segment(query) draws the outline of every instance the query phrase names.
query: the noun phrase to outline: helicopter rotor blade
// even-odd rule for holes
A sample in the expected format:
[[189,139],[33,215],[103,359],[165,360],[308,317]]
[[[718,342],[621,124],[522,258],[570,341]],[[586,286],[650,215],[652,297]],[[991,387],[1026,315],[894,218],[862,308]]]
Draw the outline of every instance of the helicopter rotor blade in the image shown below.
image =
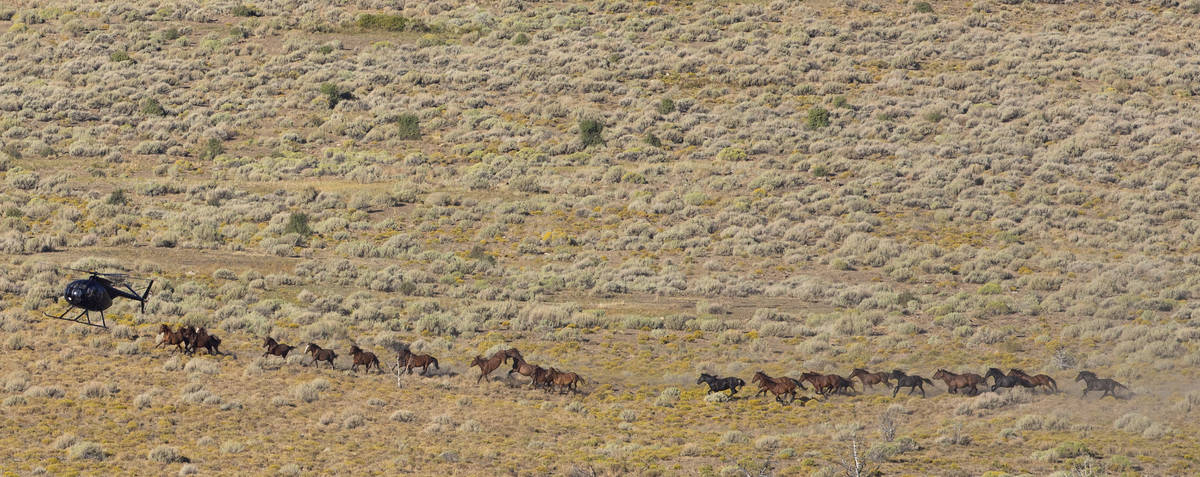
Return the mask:
[[89,269],[82,269],[67,267],[63,269],[84,273],[91,275],[112,279],[117,281],[144,280],[153,280],[147,277],[135,276],[121,272],[99,272]]

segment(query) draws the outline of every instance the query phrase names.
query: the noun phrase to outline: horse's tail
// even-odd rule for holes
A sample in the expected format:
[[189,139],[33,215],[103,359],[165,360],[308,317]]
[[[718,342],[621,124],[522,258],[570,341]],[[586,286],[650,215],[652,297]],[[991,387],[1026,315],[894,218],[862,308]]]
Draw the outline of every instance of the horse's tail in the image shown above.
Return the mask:
[[928,384],[933,385],[934,383],[930,380],[926,378],[922,377],[920,379],[924,382]]
[[431,364],[433,364],[435,368],[436,369],[440,370],[440,369],[437,358],[431,357]]
[[798,388],[806,390],[808,389],[803,385],[801,381],[797,379],[788,377]]
[[1047,378],[1055,391],[1057,393],[1058,389],[1056,381],[1051,377],[1047,376]]

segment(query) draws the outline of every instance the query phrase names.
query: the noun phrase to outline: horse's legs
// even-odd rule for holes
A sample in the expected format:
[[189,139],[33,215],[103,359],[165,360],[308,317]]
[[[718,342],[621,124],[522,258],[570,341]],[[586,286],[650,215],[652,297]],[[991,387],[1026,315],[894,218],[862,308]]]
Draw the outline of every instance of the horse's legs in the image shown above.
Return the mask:
[[918,388],[919,386],[922,392],[922,397],[924,398],[926,397],[926,393],[924,389],[922,384],[918,384]]
[[102,326],[106,328],[107,328],[106,323],[106,321],[104,311],[100,311],[101,316],[102,320]]

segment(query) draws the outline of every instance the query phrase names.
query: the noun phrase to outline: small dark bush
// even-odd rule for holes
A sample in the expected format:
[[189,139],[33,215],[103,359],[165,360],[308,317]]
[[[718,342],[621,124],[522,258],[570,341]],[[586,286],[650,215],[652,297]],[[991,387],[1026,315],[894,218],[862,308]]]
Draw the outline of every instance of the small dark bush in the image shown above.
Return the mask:
[[415,114],[402,114],[398,120],[398,138],[405,140],[412,140],[419,139],[421,135],[419,119]]
[[201,147],[198,155],[201,160],[210,160],[214,159],[225,151],[223,144],[219,139],[209,138]]
[[408,26],[411,21],[407,18],[399,15],[381,14],[363,14],[358,17],[356,23],[361,28],[373,30],[396,31],[404,31]]
[[165,116],[168,114],[159,101],[154,98],[148,98],[142,102],[141,112],[144,114],[154,116]]
[[652,133],[648,133],[643,140],[649,145],[656,147],[662,147],[662,140]]
[[309,225],[309,217],[307,214],[300,212],[295,212],[290,215],[284,230],[285,234],[295,233],[305,238],[313,233]]
[[658,105],[657,108],[658,113],[664,115],[674,112],[676,108],[674,101],[668,98],[663,98]]
[[584,147],[601,144],[605,142],[601,134],[604,126],[598,120],[592,119],[584,119],[579,121],[580,139]]
[[262,11],[252,6],[244,5],[238,5],[233,8],[231,12],[234,16],[247,17],[259,17],[263,15]]
[[829,111],[821,107],[817,106],[812,108],[808,111],[806,123],[810,129],[818,129],[830,126]]
[[116,189],[112,191],[106,201],[107,204],[112,205],[126,205],[128,201],[124,189]]
[[354,97],[350,92],[341,90],[337,85],[330,83],[323,83],[320,87],[320,92],[326,96],[328,106],[331,109],[335,108],[340,101],[353,99]]

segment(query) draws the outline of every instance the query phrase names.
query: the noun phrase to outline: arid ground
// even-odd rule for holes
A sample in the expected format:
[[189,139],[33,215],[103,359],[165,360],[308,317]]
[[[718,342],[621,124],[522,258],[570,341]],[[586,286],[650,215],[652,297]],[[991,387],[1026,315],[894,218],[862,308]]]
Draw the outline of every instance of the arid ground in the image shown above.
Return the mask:
[[[0,475],[942,475],[1194,475],[1200,473],[1200,65],[1200,1],[1099,2],[814,0],[657,2],[158,0],[147,1],[12,0],[0,8]],[[856,367],[923,375],[1017,369],[1053,376],[1061,393],[1015,389],[970,396],[948,393],[941,380],[912,396],[881,387],[782,405],[750,383],[731,399],[695,383],[701,371],[749,380],[755,371],[798,377],[805,371],[846,375]],[[120,298],[107,313],[108,330],[44,318],[64,310],[63,287],[91,269],[156,280],[145,308]],[[581,374],[580,393],[547,393],[501,368],[480,384],[470,358],[516,346],[529,362]],[[204,326],[228,354],[184,354],[155,342],[160,324]],[[394,376],[388,369],[401,342],[440,359],[434,376]],[[1118,399],[1083,392],[1082,369],[1127,385]],[[352,343],[380,355],[385,373],[351,371]],[[309,341],[338,352],[334,368],[313,366],[301,349]],[[261,356],[267,336],[298,347],[285,358]]]

